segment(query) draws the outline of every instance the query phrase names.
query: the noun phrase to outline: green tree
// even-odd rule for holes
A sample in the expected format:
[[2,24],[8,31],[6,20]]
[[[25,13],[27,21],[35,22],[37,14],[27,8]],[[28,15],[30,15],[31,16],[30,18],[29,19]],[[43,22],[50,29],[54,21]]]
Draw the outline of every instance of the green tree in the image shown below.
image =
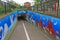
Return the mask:
[[35,5],[40,3],[40,0],[33,0],[35,1]]

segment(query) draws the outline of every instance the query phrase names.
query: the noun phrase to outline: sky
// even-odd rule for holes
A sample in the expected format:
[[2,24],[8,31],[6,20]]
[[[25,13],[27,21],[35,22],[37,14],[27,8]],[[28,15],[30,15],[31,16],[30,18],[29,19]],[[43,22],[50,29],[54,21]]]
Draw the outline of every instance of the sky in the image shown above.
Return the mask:
[[[24,5],[25,2],[30,2],[32,6],[33,4],[34,6],[34,0],[12,0],[21,5]],[[3,0],[1,1],[5,1],[7,0]]]
[[25,2],[30,2],[33,6],[34,2],[33,4],[34,0],[12,0],[19,4],[24,5]]

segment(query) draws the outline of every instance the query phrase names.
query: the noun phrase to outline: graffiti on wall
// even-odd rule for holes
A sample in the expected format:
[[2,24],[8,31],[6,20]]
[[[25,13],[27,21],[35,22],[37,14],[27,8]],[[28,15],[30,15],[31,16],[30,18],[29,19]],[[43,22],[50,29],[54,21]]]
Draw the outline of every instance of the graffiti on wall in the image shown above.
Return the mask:
[[13,13],[9,15],[0,20],[0,40],[4,40],[5,36],[9,33],[12,27],[12,24],[14,24],[14,22],[16,19],[16,15],[17,14]]

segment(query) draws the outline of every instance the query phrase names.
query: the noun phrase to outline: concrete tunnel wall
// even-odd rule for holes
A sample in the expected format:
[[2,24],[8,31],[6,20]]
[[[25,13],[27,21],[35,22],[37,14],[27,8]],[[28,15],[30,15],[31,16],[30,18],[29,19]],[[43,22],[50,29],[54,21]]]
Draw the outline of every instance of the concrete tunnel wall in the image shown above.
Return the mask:
[[[49,30],[49,32],[53,37],[54,35],[56,39],[58,37],[59,40],[60,36],[60,18],[54,18],[54,17],[41,14],[34,12],[26,10],[28,11],[22,11],[16,10],[18,11],[13,12],[5,17],[1,19],[0,20],[0,40],[4,40],[4,39],[7,35],[8,34],[9,36],[10,31],[13,31],[10,29],[13,29],[15,24],[16,24],[17,20],[17,14],[20,14],[18,15],[23,14],[28,14],[30,16],[26,19],[28,19],[28,21],[38,24],[41,28],[41,25],[43,30],[45,28],[48,32]],[[58,32],[58,33],[57,34],[57,32]]]

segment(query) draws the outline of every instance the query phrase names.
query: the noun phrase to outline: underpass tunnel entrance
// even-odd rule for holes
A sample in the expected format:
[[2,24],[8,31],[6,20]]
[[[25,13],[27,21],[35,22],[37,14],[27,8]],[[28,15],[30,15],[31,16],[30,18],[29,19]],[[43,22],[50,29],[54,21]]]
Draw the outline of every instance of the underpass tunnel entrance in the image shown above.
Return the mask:
[[22,20],[26,21],[27,14],[18,14],[17,17],[18,21]]

